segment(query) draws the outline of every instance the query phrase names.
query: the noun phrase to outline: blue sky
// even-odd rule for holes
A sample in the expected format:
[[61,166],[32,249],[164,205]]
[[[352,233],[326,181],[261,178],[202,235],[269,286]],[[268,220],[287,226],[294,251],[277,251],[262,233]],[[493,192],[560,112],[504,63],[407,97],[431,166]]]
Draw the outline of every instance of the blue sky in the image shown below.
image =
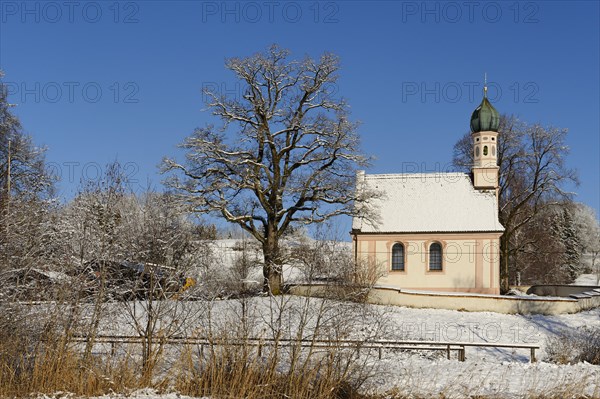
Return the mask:
[[487,71],[492,102],[500,112],[514,114],[526,121],[569,128],[569,165],[579,171],[581,182],[576,200],[600,209],[600,42],[600,13],[598,1],[425,1],[287,1],[224,2],[218,1],[1,1],[0,6],[0,66],[12,91],[11,100],[27,132],[48,148],[47,157],[61,177],[60,196],[71,198],[82,178],[94,179],[105,164],[116,159],[125,164],[134,186],[161,185],[157,167],[163,156],[182,156],[176,146],[197,127],[215,121],[203,108],[202,87],[210,85],[235,96],[240,92],[231,73],[223,67],[226,57],[251,55],[274,43],[290,49],[294,57],[317,56],[327,50],[341,56],[342,68],[337,89],[350,103],[353,118],[362,122],[360,130],[366,152],[377,158],[370,172],[432,171],[448,169],[454,142],[468,130],[470,114],[480,101],[483,75]]

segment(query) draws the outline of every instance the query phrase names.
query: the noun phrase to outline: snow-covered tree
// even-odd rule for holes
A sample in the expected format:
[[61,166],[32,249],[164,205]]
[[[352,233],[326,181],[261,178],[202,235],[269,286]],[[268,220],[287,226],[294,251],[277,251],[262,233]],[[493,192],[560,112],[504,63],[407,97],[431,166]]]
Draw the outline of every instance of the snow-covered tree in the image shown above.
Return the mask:
[[1,79],[3,75],[0,70],[0,285],[4,291],[0,294],[17,295],[30,276],[33,268],[43,266],[51,246],[47,246],[53,233],[51,217],[54,203],[51,197],[53,185],[53,181],[46,169],[44,154],[45,150],[34,145],[31,137],[25,133],[18,118],[13,112],[15,104],[9,103],[7,88]]
[[1,80],[3,74],[0,70],[0,198],[0,208],[6,211],[10,197],[18,197],[30,199],[40,197],[47,197],[51,192],[53,180],[46,170],[45,161],[45,148],[35,146],[30,136],[24,132],[18,117],[12,111],[18,105],[9,103],[7,86]]
[[197,129],[181,146],[187,150],[187,162],[181,163],[165,159],[164,170],[176,173],[168,184],[184,193],[197,212],[209,212],[240,226],[261,243],[264,260],[264,290],[279,294],[282,286],[282,253],[280,249],[280,239],[293,224],[308,224],[322,222],[338,215],[355,213],[361,210],[361,198],[356,198],[355,175],[357,167],[366,165],[367,158],[360,153],[357,124],[350,121],[348,106],[344,100],[335,98],[333,90],[338,78],[339,62],[336,56],[326,53],[319,59],[289,60],[289,52],[273,45],[266,52],[245,58],[231,58],[226,65],[241,82],[245,92],[241,98],[229,98],[216,92],[207,91],[208,107],[223,123],[222,130],[209,126]]
[[582,248],[583,255],[582,258],[582,268],[587,272],[597,273],[599,283],[600,281],[600,268],[597,267],[600,260],[600,224],[597,215],[593,208],[581,203],[575,203],[573,206],[573,215],[574,223]]
[[562,206],[558,206],[553,211],[553,220],[552,229],[553,235],[560,241],[562,252],[555,254],[568,276],[568,282],[572,282],[582,273],[581,262],[581,254],[582,248],[579,235],[574,222],[571,210],[570,204],[563,204]]

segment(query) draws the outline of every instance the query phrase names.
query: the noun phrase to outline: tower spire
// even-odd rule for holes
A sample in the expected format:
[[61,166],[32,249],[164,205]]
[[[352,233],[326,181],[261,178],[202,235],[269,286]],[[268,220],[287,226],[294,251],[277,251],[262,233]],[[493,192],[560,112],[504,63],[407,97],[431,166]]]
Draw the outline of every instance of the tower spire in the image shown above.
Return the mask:
[[473,111],[470,123],[473,148],[473,185],[475,189],[487,191],[488,190],[496,190],[496,196],[498,192],[497,140],[498,137],[499,119],[499,114],[487,98],[487,71],[484,75],[483,99],[480,105]]
[[484,72],[484,98],[487,98],[487,91],[488,90],[487,83],[487,72]]

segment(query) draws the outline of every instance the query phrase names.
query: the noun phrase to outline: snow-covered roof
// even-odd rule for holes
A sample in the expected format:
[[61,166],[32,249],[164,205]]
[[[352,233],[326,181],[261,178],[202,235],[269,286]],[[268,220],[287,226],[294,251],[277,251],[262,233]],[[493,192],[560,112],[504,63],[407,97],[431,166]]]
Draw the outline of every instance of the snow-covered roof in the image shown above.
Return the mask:
[[367,190],[379,192],[379,196],[371,201],[374,211],[378,216],[378,222],[372,224],[361,218],[353,218],[353,228],[365,233],[449,232],[500,232],[504,230],[498,219],[498,207],[495,192],[476,190],[473,186],[470,175],[463,173],[388,174],[369,174],[359,173],[357,186]]

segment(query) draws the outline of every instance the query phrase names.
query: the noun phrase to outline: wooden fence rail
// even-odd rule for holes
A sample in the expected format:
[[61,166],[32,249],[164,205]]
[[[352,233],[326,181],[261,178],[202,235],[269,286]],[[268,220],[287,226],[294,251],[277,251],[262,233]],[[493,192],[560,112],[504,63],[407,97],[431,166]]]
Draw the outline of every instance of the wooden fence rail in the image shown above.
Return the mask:
[[[202,354],[205,346],[223,346],[227,345],[240,346],[256,346],[260,357],[263,347],[276,346],[290,347],[294,346],[320,348],[353,348],[359,354],[361,349],[377,349],[379,359],[381,359],[383,350],[412,350],[445,351],[448,360],[452,351],[457,351],[457,358],[460,362],[465,360],[465,347],[505,348],[510,349],[530,349],[530,362],[536,362],[535,351],[540,348],[538,345],[505,343],[454,342],[406,340],[402,341],[392,340],[309,340],[261,338],[229,339],[212,339],[208,337],[156,336],[151,338],[156,343],[172,345],[199,345]],[[143,343],[147,338],[139,336],[104,335],[96,335],[93,343],[108,343],[114,348],[114,344],[137,343]],[[88,342],[90,338],[82,335],[70,337],[72,342]]]

